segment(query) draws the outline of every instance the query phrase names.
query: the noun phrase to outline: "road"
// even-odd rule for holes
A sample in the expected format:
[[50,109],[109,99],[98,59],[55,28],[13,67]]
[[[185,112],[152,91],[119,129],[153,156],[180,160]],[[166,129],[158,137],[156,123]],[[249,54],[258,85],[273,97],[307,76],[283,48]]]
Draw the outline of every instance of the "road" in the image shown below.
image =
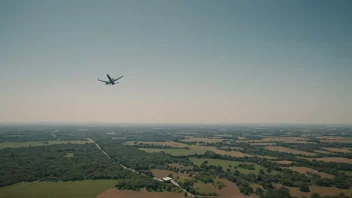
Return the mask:
[[[196,197],[203,198],[208,198],[215,197],[220,198],[218,197],[227,198],[251,198],[247,196],[198,196]],[[171,179],[171,183],[175,186],[179,188],[183,191],[187,193],[188,196],[194,197],[196,196],[188,192],[179,185],[176,181],[172,180]],[[95,144],[100,151],[110,159],[112,159],[96,142],[89,138],[88,139],[88,140]],[[121,164],[119,165],[124,168],[137,174],[141,174],[135,170],[125,166]],[[153,179],[158,181],[163,182],[163,180],[159,179],[154,177]],[[141,175],[148,176],[144,174],[143,174]]]

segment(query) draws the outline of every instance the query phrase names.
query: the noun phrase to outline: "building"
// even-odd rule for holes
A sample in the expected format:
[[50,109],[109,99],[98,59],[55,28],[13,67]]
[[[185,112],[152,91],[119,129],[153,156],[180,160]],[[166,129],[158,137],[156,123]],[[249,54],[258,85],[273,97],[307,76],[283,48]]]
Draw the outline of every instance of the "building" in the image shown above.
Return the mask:
[[165,177],[161,179],[165,182],[171,182],[172,178],[170,177]]

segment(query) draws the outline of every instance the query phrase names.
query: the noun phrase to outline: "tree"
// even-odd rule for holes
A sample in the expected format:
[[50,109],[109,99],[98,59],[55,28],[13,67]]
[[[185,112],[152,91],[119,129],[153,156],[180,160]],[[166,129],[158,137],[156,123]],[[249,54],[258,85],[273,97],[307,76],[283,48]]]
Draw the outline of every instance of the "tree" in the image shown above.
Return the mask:
[[300,187],[300,191],[305,192],[310,192],[309,186],[307,184],[303,183],[301,183]]
[[256,190],[256,194],[260,195],[264,192],[263,191],[262,189],[258,187]]
[[259,172],[260,174],[264,174],[264,170],[262,169],[260,169]]
[[318,193],[315,193],[311,194],[310,198],[321,198],[321,197]]

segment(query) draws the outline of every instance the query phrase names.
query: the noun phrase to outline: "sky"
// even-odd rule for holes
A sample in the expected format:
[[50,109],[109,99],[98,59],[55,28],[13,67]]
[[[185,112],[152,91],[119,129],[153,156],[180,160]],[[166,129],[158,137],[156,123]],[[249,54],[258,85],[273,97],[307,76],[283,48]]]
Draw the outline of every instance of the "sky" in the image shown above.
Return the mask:
[[[352,14],[350,10],[352,2],[347,0],[331,1],[327,0],[293,1],[229,1],[187,0],[169,1],[114,1],[110,0],[98,1],[2,0],[0,4],[0,122],[72,122],[123,123],[266,123],[352,124]],[[116,77],[124,76],[117,86],[107,86],[96,79],[106,79],[106,74]]]

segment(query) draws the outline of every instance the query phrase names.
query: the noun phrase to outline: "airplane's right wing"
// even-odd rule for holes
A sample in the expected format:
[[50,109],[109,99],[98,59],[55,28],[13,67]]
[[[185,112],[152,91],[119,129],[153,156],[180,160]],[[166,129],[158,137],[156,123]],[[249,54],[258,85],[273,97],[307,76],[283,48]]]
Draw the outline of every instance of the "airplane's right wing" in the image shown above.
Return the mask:
[[116,81],[122,78],[124,76],[122,76],[116,79],[113,80]]

